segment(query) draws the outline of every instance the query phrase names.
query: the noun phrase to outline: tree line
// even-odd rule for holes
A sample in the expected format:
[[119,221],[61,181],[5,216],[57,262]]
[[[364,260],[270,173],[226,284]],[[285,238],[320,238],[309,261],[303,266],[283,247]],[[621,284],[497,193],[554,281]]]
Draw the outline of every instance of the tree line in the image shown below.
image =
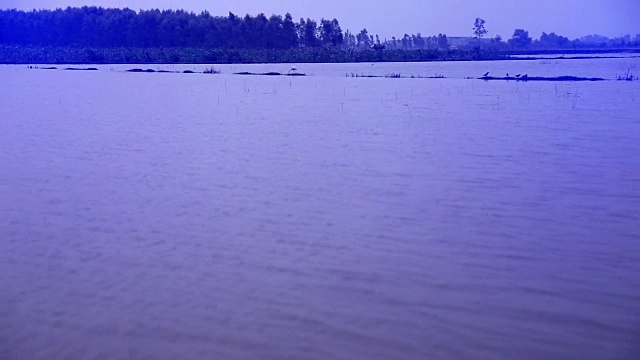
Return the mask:
[[419,33],[411,35],[405,33],[403,37],[396,38],[394,35],[391,39],[382,39],[377,35],[369,34],[366,28],[357,34],[353,34],[349,31],[345,32],[344,39],[344,47],[348,49],[370,49],[409,50],[423,50],[448,49],[448,42],[446,34],[441,33],[436,36],[428,36],[424,37]]
[[473,37],[476,41],[472,44],[498,48],[516,50],[522,50],[526,49],[533,50],[561,49],[608,48],[629,48],[640,47],[640,33],[633,37],[629,34],[624,36],[611,39],[600,35],[590,35],[571,40],[565,36],[559,35],[553,32],[549,33],[543,32],[538,39],[533,39],[525,29],[515,29],[511,38],[504,42],[501,36],[498,35],[490,39],[482,39],[488,32],[485,26],[486,21],[480,18],[476,18],[473,28]]
[[142,10],[137,12],[127,8],[123,9],[92,7],[85,6],[80,8],[68,7],[64,9],[23,11],[17,10],[0,10],[0,44],[11,45],[21,45],[87,47],[195,47],[245,49],[287,49],[303,47],[335,47],[343,44],[344,35],[337,19],[323,20],[301,19],[296,23],[290,14],[266,16],[262,14],[241,17],[231,13],[227,16],[213,16],[205,10],[199,14],[180,10]]
[[355,34],[342,30],[338,19],[316,21],[302,18],[296,22],[288,12],[284,17],[275,14],[268,17],[263,14],[238,16],[230,12],[227,16],[213,16],[205,10],[199,14],[182,10],[142,10],[138,12],[130,9],[103,8],[86,6],[79,8],[68,7],[64,9],[23,11],[15,10],[0,10],[0,44],[29,46],[108,47],[199,47],[229,49],[284,49],[329,47],[333,48],[366,50],[370,49],[417,50],[447,49],[448,45],[446,34],[424,37],[418,33],[388,40],[369,33],[366,28]]
[[316,21],[308,18],[294,21],[290,14],[267,16],[263,14],[239,16],[229,12],[228,16],[214,16],[205,11],[198,14],[181,10],[140,10],[94,7],[85,6],[62,9],[25,11],[15,10],[0,10],[0,46],[32,46],[94,48],[169,48],[250,49],[273,49],[280,50],[325,48],[345,50],[426,50],[471,49],[478,48],[489,51],[530,50],[640,47],[640,34],[633,37],[629,35],[613,39],[595,35],[572,40],[554,33],[542,33],[539,39],[533,39],[525,29],[516,29],[511,37],[505,41],[499,35],[491,38],[485,38],[488,32],[483,19],[476,18],[472,28],[473,36],[466,38],[451,38],[444,34],[423,37],[420,33],[389,39],[370,34],[365,28],[356,34],[347,31],[343,31],[337,19]]
[[511,39],[508,40],[507,45],[513,49],[528,49],[535,50],[558,49],[579,49],[588,48],[592,49],[603,48],[631,48],[640,47],[640,33],[634,37],[628,35],[611,39],[607,37],[599,35],[590,35],[571,40],[565,36],[559,35],[553,32],[549,33],[543,32],[538,39],[533,39],[525,29],[516,29]]

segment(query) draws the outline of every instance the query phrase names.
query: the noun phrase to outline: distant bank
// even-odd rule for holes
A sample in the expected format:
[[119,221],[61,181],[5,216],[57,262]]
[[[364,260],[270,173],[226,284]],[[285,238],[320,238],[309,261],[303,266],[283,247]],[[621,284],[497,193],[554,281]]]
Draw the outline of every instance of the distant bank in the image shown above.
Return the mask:
[[556,53],[560,59],[565,56],[579,58],[578,54],[599,54],[606,58],[613,53],[627,52],[640,55],[640,49],[621,49],[546,51],[507,52],[483,48],[442,50],[436,49],[406,50],[342,50],[327,48],[267,49],[217,49],[195,48],[103,48],[51,47],[27,46],[6,46],[0,46],[0,64],[169,64],[240,64],[263,63],[349,63],[372,62],[409,62],[454,61],[512,60],[535,59],[543,55],[547,58]]
[[542,49],[512,50],[508,51],[508,55],[516,55],[521,56],[526,55],[534,57],[540,55],[603,55],[603,56],[615,54],[636,54],[640,55],[640,48],[607,48],[591,49],[588,48],[584,49]]
[[0,46],[0,64],[160,64],[164,63],[181,64],[226,64],[275,63],[347,63],[370,62],[416,62],[439,61],[472,61],[509,59],[508,55],[498,51],[486,49],[442,50],[342,50],[326,48],[270,49],[218,49],[196,48],[86,48],[64,47],[12,46]]

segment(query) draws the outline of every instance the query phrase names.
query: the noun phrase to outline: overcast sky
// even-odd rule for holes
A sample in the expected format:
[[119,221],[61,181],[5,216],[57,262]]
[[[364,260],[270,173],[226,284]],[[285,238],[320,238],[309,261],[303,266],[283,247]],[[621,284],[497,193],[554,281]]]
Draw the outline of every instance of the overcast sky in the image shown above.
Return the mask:
[[554,32],[572,38],[595,33],[613,37],[629,33],[633,35],[640,33],[640,0],[435,0],[375,0],[371,1],[355,0],[142,0],[0,0],[0,8],[13,8],[24,9],[92,5],[108,7],[128,7],[135,10],[152,8],[167,9],[182,9],[199,12],[205,9],[215,15],[225,15],[230,11],[238,15],[263,13],[267,15],[291,13],[296,21],[301,17],[317,19],[324,18],[337,18],[344,30],[348,29],[355,33],[366,27],[372,35],[378,33],[382,37],[400,36],[405,33],[428,35],[444,33],[450,36],[471,36],[474,19],[479,16],[485,19],[488,36],[500,35],[504,38],[511,37],[515,28],[525,28],[535,39],[543,32]]

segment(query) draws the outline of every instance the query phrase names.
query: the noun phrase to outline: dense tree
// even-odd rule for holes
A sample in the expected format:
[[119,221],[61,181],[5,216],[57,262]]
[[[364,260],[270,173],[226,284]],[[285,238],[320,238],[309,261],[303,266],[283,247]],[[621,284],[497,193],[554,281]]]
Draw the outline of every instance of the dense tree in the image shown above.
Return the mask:
[[411,35],[405,33],[402,38],[391,37],[391,40],[384,40],[384,42],[380,42],[376,39],[376,45],[382,45],[385,49],[420,50],[427,50],[448,49],[448,39],[443,33],[436,36],[423,37],[420,33]]
[[402,48],[406,50],[412,47],[413,46],[411,37],[407,34],[404,34],[404,35],[401,41],[402,47]]
[[448,40],[446,34],[439,34],[437,40],[438,47],[443,49],[448,48]]
[[315,21],[308,18],[305,23],[302,40],[302,45],[306,47],[315,47],[319,46],[320,42],[318,38],[318,27]]
[[543,32],[540,38],[536,43],[537,46],[547,48],[565,48],[571,45],[571,41],[567,38],[563,36],[557,35],[553,32],[549,34]]
[[529,36],[529,32],[522,29],[516,29],[511,39],[509,39],[509,44],[514,47],[517,48],[524,48],[530,45],[532,41],[532,40]]
[[197,47],[255,49],[284,49],[301,47],[318,47],[322,45],[321,39],[331,46],[340,46],[343,42],[343,35],[337,20],[327,21],[320,32],[315,21],[308,19],[296,24],[289,13],[284,16],[259,14],[255,16],[247,15],[242,18],[230,12],[228,16],[213,16],[205,11],[199,14],[182,10],[142,10],[138,12],[128,9],[117,9],[85,6],[80,8],[24,11],[12,10],[0,10],[0,44],[19,45],[85,47]]
[[298,38],[297,34],[296,25],[293,21],[291,14],[287,13],[285,16],[282,26],[283,38],[283,48],[292,48],[298,46]]
[[426,43],[425,39],[421,36],[421,33],[417,33],[416,35],[412,36],[414,46],[419,49],[421,49],[425,48],[426,44]]
[[344,36],[343,43],[348,49],[352,49],[356,47],[357,45],[357,40],[355,35],[353,34],[348,30],[347,29]]
[[344,40],[343,34],[339,24],[338,20],[334,19],[332,21],[323,19],[322,18],[320,28],[320,39],[324,47],[325,46],[338,46],[342,44]]
[[356,36],[357,42],[357,46],[360,48],[369,48],[373,45],[373,41],[371,40],[367,30],[366,28],[361,30],[359,34]]
[[[359,33],[343,32],[337,19],[323,19],[318,23],[311,19],[301,19],[295,23],[290,14],[268,16],[264,14],[239,16],[230,12],[227,16],[214,16],[205,11],[198,14],[181,10],[162,10],[155,9],[136,11],[127,8],[119,9],[83,6],[78,8],[68,7],[64,9],[23,11],[15,10],[0,10],[0,46],[14,46],[93,48],[92,52],[87,50],[88,57],[101,61],[100,48],[206,48],[239,50],[256,49],[280,50],[301,48],[348,49],[428,50],[449,49],[449,40],[445,34],[423,37],[420,33],[392,38],[388,41],[363,29]],[[545,33],[534,42],[528,32],[517,28],[508,43],[512,49],[602,48],[606,47],[619,48],[640,46],[640,35],[635,36],[627,35],[612,39],[597,35],[591,35],[574,40],[552,33]],[[472,47],[485,47],[495,50],[508,48],[501,38],[496,37],[490,41],[472,41]],[[481,38],[487,34],[484,19],[476,18],[473,30],[476,38]],[[465,45],[455,45],[459,48]]]

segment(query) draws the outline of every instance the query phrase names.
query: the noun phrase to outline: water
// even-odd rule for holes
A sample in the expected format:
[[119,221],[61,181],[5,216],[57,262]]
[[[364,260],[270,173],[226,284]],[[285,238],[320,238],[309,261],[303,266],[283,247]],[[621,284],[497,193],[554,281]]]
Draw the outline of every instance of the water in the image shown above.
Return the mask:
[[[99,72],[36,71],[17,66],[0,67],[0,332],[0,359],[582,359],[637,359],[640,347],[640,82],[556,83],[487,82],[463,79],[489,71],[612,77],[638,65],[640,59],[599,59],[595,60],[466,63],[298,65],[299,70],[316,75],[304,78],[233,76],[228,72],[261,69],[287,72],[288,65],[222,66],[223,75],[122,73],[102,66]],[[343,77],[345,72],[373,73],[441,73],[450,79],[368,79]],[[187,65],[164,66],[177,69],[202,67]]]
[[[607,54],[618,58],[607,59],[563,60],[554,58],[535,60],[468,62],[394,63],[300,64],[233,64],[213,65],[215,69],[221,70],[223,75],[246,71],[255,73],[274,72],[287,73],[293,65],[299,72],[316,77],[343,77],[350,74],[384,76],[390,74],[399,74],[404,77],[417,76],[427,77],[442,76],[453,79],[479,78],[489,70],[490,76],[501,77],[507,75],[528,74],[529,76],[554,77],[566,75],[591,78],[596,77],[607,79],[616,79],[630,71],[636,75],[640,75],[640,54]],[[175,71],[203,71],[212,65],[177,64],[172,65],[143,64],[87,65],[87,67],[96,67],[103,71],[115,70],[119,72],[135,68]],[[83,67],[76,65],[55,65],[60,69],[67,67]],[[12,67],[14,71],[22,71],[24,67]]]

